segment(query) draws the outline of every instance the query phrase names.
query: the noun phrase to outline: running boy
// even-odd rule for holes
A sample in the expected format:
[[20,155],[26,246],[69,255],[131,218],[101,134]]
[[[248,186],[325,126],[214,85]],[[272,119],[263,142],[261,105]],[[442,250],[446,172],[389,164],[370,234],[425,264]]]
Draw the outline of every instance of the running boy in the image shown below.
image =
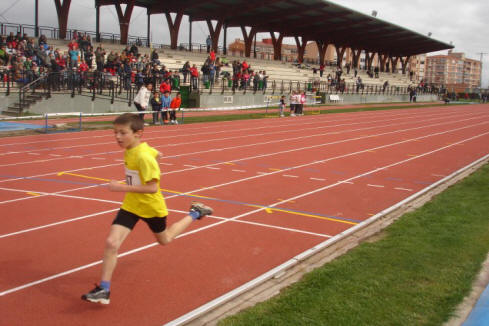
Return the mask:
[[113,272],[116,266],[118,250],[137,222],[141,220],[145,222],[154,234],[157,241],[162,245],[167,244],[180,234],[194,221],[212,213],[212,209],[200,203],[193,202],[188,215],[166,228],[166,217],[168,213],[166,204],[160,190],[160,170],[156,158],[161,155],[158,151],[151,147],[145,142],[141,142],[144,125],[143,121],[135,114],[125,113],[115,119],[114,124],[115,137],[118,144],[125,149],[124,157],[126,174],[126,185],[113,180],[109,184],[109,190],[116,192],[125,192],[123,204],[112,224],[109,235],[106,241],[102,266],[101,283],[88,293],[82,295],[82,299],[87,301],[105,304],[110,304],[110,285]]

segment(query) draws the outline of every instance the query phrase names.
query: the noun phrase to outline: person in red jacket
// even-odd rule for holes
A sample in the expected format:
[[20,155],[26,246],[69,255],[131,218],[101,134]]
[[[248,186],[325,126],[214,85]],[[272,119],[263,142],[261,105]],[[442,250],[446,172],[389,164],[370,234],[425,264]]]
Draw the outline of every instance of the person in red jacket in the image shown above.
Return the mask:
[[249,64],[244,60],[241,65],[242,69],[243,73],[244,72],[249,68]]
[[191,88],[194,89],[198,89],[198,81],[199,73],[197,68],[195,64],[190,68],[191,82]]
[[173,124],[178,124],[178,122],[176,118],[176,110],[180,109],[181,105],[181,95],[179,91],[176,95],[176,97],[171,101],[170,108],[170,123]]
[[165,81],[163,81],[160,85],[160,93],[163,94],[166,92],[171,92],[171,87],[169,83]]
[[82,73],[88,71],[89,69],[89,68],[87,64],[83,59],[82,61],[78,68],[78,71]]

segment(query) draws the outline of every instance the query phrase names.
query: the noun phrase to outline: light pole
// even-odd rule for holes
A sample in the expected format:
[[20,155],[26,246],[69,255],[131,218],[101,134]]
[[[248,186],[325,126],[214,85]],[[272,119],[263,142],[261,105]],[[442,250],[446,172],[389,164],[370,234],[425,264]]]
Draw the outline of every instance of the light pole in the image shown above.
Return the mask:
[[481,52],[477,54],[481,55],[480,56],[480,87],[479,85],[480,94],[482,94],[482,77],[483,69],[482,71],[483,65],[483,59],[484,55],[489,54],[487,53]]

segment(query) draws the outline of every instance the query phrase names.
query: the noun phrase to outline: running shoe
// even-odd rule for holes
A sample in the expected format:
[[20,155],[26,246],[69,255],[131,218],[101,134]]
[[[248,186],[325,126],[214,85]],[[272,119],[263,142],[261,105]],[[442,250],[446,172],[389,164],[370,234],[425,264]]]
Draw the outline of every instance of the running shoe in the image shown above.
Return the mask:
[[201,214],[200,215],[197,219],[200,219],[205,216],[213,213],[213,209],[210,207],[203,204],[199,202],[192,202],[192,204],[190,208],[190,211],[197,211]]
[[108,291],[102,288],[98,285],[96,285],[96,286],[93,290],[86,294],[82,295],[81,299],[95,303],[108,304],[110,303],[110,291]]

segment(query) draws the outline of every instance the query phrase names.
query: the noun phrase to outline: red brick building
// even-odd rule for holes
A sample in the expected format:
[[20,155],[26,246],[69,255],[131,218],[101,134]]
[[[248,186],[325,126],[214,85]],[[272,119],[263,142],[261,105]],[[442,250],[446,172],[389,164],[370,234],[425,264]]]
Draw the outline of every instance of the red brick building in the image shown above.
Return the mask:
[[437,85],[444,85],[449,91],[462,92],[471,92],[480,87],[481,69],[481,61],[466,58],[464,53],[458,53],[449,51],[447,55],[439,55],[426,57],[426,70],[425,77],[427,82]]

